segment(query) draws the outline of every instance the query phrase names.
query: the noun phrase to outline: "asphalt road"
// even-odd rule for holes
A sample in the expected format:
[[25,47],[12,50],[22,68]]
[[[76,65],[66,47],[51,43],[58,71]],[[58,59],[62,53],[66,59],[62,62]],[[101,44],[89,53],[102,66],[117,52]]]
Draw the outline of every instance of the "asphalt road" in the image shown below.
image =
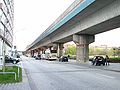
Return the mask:
[[29,59],[25,59],[21,62],[23,62],[23,65],[28,78],[29,83],[31,90],[120,90],[120,73],[111,71],[107,71],[103,70],[90,68],[78,65],[71,64],[62,62],[55,61],[37,60]]

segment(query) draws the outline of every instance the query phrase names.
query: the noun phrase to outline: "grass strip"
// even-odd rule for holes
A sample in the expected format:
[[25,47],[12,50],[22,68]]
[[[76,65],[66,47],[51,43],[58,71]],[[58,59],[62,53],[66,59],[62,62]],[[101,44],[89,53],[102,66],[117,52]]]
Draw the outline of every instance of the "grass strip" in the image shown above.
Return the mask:
[[[20,70],[19,77],[18,76],[18,67],[16,66],[6,66],[5,68],[5,72],[16,72],[16,81],[15,78],[14,80],[15,76],[14,74],[0,74],[0,83],[12,83],[21,82],[22,80],[22,70],[20,66],[19,68],[19,72]],[[3,72],[1,69],[0,72]]]

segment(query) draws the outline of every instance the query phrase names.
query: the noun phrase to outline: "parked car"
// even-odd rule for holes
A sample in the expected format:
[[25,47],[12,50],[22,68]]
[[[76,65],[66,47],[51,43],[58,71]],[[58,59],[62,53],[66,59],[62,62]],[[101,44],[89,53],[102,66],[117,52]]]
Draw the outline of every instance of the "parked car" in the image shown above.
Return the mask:
[[5,63],[10,63],[17,64],[17,63],[21,61],[17,58],[12,57],[7,55],[5,55]]
[[64,62],[68,62],[68,57],[66,56],[62,56],[59,60],[59,61]]
[[105,65],[106,61],[105,63],[105,58],[102,56],[95,56],[91,59],[88,60],[91,61],[92,61],[92,65],[100,66],[101,65]]
[[38,55],[34,58],[37,60],[41,60],[41,55]]

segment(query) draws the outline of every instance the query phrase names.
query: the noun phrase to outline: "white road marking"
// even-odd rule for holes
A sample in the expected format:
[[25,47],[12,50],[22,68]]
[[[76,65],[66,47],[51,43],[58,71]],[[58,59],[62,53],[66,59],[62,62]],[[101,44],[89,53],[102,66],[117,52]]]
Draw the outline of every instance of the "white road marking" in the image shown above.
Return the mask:
[[115,77],[110,76],[102,74],[98,74],[98,75],[105,77],[114,79]]

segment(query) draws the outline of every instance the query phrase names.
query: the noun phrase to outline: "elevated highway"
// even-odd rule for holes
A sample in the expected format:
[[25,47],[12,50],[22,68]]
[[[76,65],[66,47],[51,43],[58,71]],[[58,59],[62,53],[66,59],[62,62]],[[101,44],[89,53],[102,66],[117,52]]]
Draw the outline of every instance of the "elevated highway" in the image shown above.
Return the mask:
[[49,47],[56,47],[57,45],[58,52],[58,56],[62,56],[63,44],[70,41],[74,41],[76,44],[77,51],[76,56],[77,60],[81,62],[84,62],[88,60],[89,44],[93,42],[94,42],[95,38],[94,35],[104,32],[120,27],[120,0],[76,0],[70,7],[47,28],[32,44],[27,47],[27,51],[30,52],[32,53],[30,54],[34,54],[34,52],[42,50]]

